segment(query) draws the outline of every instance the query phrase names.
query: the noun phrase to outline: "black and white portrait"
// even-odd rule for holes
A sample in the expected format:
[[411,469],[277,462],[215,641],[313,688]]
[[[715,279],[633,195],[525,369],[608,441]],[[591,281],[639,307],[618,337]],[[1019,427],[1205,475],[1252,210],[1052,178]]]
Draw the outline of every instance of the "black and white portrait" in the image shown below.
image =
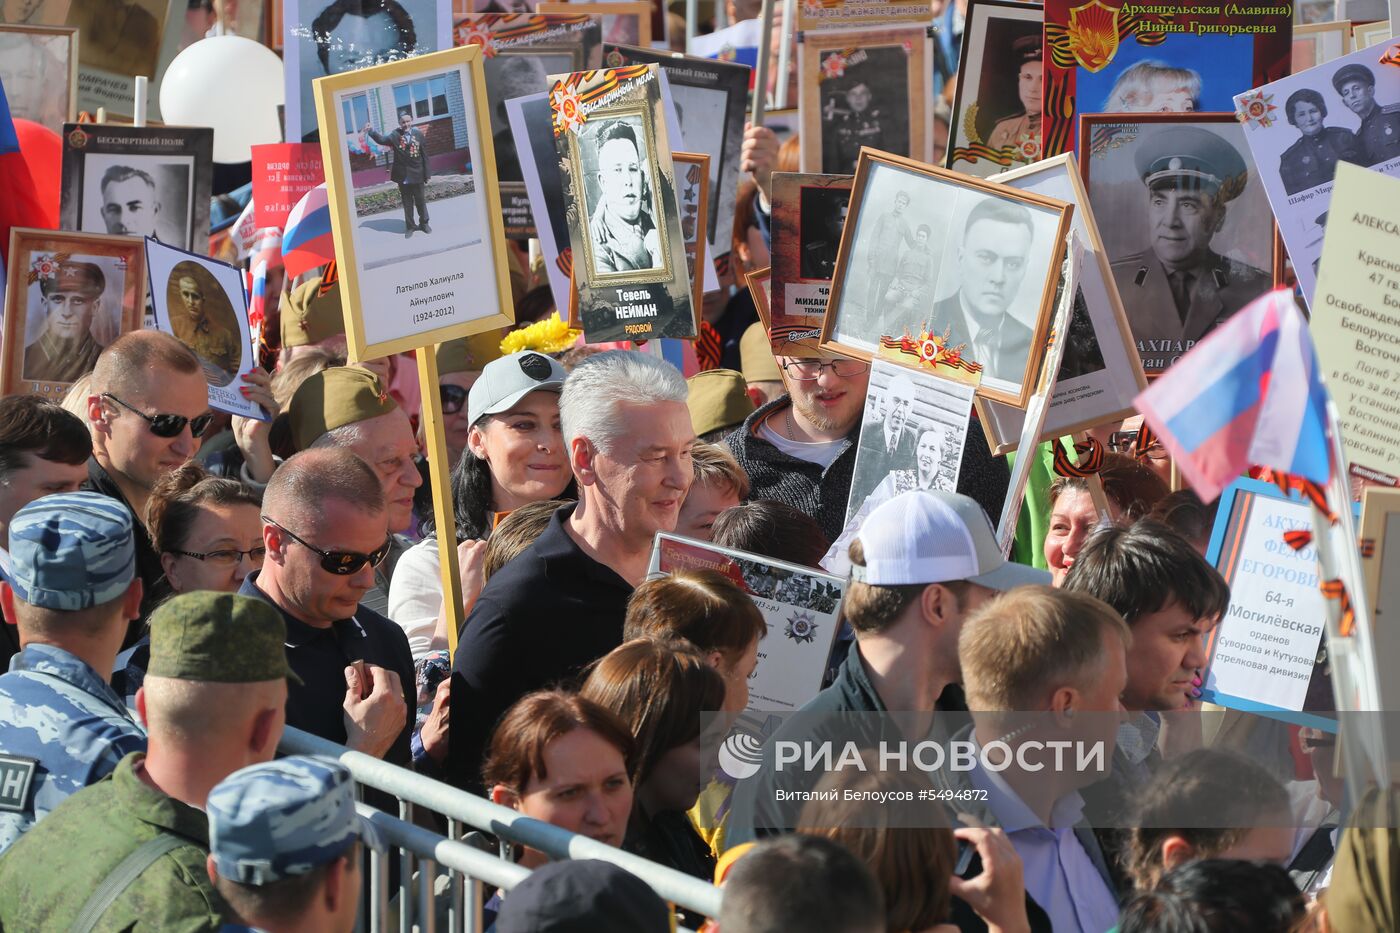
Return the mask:
[[1268,204],[1243,140],[1244,130],[1235,120],[1186,115],[1154,118],[1136,122],[1109,122],[1088,132],[1094,144],[1083,164],[1093,210],[1099,221],[1115,281],[1146,370],[1163,370],[1220,324],[1272,287],[1273,224]]
[[655,206],[656,181],[643,118],[638,115],[616,117],[589,124],[578,136],[579,155],[584,175],[593,182],[587,185],[587,215],[586,222],[594,273],[600,275],[664,269],[666,263]]
[[125,155],[89,154],[84,161],[80,229],[87,232],[152,238],[184,248],[191,248],[191,216],[193,205],[194,157],[182,155]]
[[820,56],[823,79],[820,84],[822,139],[822,174],[854,174],[860,148],[869,147],[901,155],[911,154],[910,142],[908,78],[909,56],[902,48],[885,46],[866,49],[827,51]]
[[[932,375],[878,359],[871,368],[870,385],[863,415],[847,513],[848,524],[873,496],[876,504],[909,490],[956,490],[967,427],[968,392]],[[960,391],[967,392],[961,400],[954,395]]]
[[801,188],[799,226],[800,239],[799,262],[799,278],[829,281],[834,273],[842,234],[848,213],[851,189],[808,186]]
[[71,28],[11,27],[0,27],[0,80],[12,117],[36,122],[58,133],[62,132],[63,124],[73,118],[75,85],[74,32]]

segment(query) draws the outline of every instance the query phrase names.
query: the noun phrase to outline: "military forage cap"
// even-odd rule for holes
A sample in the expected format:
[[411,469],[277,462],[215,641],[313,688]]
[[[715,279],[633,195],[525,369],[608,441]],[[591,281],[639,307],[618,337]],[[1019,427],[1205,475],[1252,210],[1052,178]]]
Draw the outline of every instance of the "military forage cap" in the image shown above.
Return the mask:
[[235,594],[203,591],[177,595],[160,605],[150,616],[150,655],[148,675],[211,683],[255,683],[285,678],[299,684],[301,681],[288,664],[285,647],[286,627],[279,610],[259,599]]
[[347,769],[329,757],[296,756],[239,769],[212,789],[205,804],[209,823],[210,850],[220,876],[245,885],[263,885],[304,874],[340,856],[357,838],[378,849],[383,847],[373,826],[356,814],[351,775]]
[[1376,80],[1373,72],[1365,66],[1357,63],[1351,63],[1339,69],[1333,74],[1332,82],[1336,91],[1340,94],[1344,85],[1350,81],[1359,81],[1370,86],[1374,87]]
[[45,295],[55,292],[81,292],[93,295],[100,295],[105,289],[105,277],[96,263],[64,261],[59,263],[53,278],[40,280],[41,292]]
[[294,289],[281,307],[281,338],[283,347],[297,347],[317,344],[332,337],[346,333],[338,280],[324,289],[322,276],[316,276]]
[[135,554],[131,514],[119,501],[97,493],[83,491],[45,496],[29,503],[16,513],[9,524],[10,566],[5,575],[19,599],[31,605],[60,611],[77,611],[111,601],[126,591],[135,575]]
[[1216,133],[1197,127],[1172,127],[1143,138],[1137,147],[1135,162],[1136,168],[1145,185],[1151,189],[1163,184],[1218,192],[1222,201],[1232,200],[1243,192],[1248,178],[1247,165],[1237,149]]
[[486,365],[503,356],[500,345],[505,332],[500,328],[448,341],[438,345],[435,352],[439,376],[455,373],[482,371]]
[[747,384],[742,373],[726,369],[715,369],[701,372],[687,380],[689,391],[687,401],[694,432],[700,436],[716,430],[731,428],[742,424],[756,407],[747,392]]
[[343,426],[367,420],[390,412],[398,408],[398,404],[387,392],[377,374],[356,365],[326,369],[307,378],[292,396],[288,411],[294,445],[298,451],[306,449],[325,433]]

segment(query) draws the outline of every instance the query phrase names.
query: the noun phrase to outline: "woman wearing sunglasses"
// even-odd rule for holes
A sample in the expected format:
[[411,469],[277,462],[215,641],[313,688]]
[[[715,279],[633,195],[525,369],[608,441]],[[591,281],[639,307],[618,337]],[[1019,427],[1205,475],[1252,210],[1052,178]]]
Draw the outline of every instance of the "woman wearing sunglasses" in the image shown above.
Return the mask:
[[[532,502],[563,497],[574,485],[560,424],[559,397],[567,373],[556,360],[535,351],[523,351],[491,361],[471,387],[467,402],[467,447],[452,473],[456,539],[459,545],[465,607],[469,609],[481,587],[481,559],[484,555],[484,541],[497,521],[511,511]],[[415,661],[447,645],[437,545],[431,519],[425,522],[426,539],[406,552],[398,564],[390,587],[388,615],[407,632]]]

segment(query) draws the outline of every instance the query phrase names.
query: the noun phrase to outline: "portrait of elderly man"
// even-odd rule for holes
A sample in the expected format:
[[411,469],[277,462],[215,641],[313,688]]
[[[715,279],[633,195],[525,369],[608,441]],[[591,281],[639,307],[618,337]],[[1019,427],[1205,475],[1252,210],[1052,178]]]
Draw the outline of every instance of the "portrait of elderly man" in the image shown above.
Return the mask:
[[106,286],[105,276],[97,264],[79,261],[62,261],[50,278],[39,277],[39,285],[45,317],[44,329],[39,337],[24,350],[22,378],[32,381],[71,383],[92,370],[103,347],[91,334],[94,316],[102,310],[102,296]]
[[598,199],[589,216],[589,234],[592,244],[595,272],[601,274],[658,269],[664,266],[660,236],[655,220],[652,182],[648,168],[649,161],[644,142],[630,123],[618,119],[605,127],[596,135]]
[[1018,145],[1024,139],[1034,139],[1038,151],[1041,132],[1042,108],[1042,43],[1040,34],[1018,37],[1012,44],[1012,60],[1017,66],[1017,90],[1022,110],[997,120],[988,137],[988,147],[995,149]]
[[888,383],[881,396],[885,411],[883,418],[877,418],[874,412],[875,406],[868,398],[862,425],[847,513],[852,513],[894,472],[914,469],[919,424],[910,420],[917,389],[910,376],[899,372]]
[[958,290],[934,304],[931,321],[936,329],[949,329],[949,346],[965,345],[965,354],[984,366],[984,377],[1018,383],[1022,382],[1034,332],[1010,313],[1026,274],[1028,259],[1034,237],[1034,220],[1026,206],[989,197],[978,202],[969,213],[957,248]]
[[311,34],[317,48],[317,56],[325,75],[335,75],[410,56],[417,46],[416,30],[411,16],[397,0],[336,0],[320,11],[311,24]]
[[1301,88],[1290,95],[1285,104],[1285,114],[1289,123],[1298,129],[1301,138],[1281,155],[1279,169],[1285,192],[1290,195],[1333,181],[1338,161],[1365,164],[1359,141],[1354,133],[1340,126],[1328,126],[1324,123],[1329,111],[1322,95],[1311,88]]
[[415,230],[431,235],[425,189],[431,174],[427,154],[427,141],[423,133],[412,125],[413,118],[410,109],[399,111],[397,128],[387,134],[380,134],[367,122],[361,130],[377,143],[390,148],[392,155],[390,178],[398,187],[404,212],[405,238],[410,238]]
[[145,170],[125,165],[113,165],[103,175],[100,182],[102,201],[101,213],[108,234],[158,238],[157,233],[161,204],[154,178]]
[[1146,220],[1149,250],[1117,259],[1111,266],[1135,337],[1178,340],[1186,344],[1202,339],[1207,333],[1272,286],[1271,275],[1214,250],[1213,241],[1225,222],[1228,203],[1244,192],[1248,183],[1248,166],[1237,148],[1218,134],[1199,127],[1180,126],[1141,138],[1134,155],[1135,170],[1146,188]]
[[1333,85],[1345,104],[1361,121],[1356,134],[1360,142],[1362,160],[1360,164],[1372,166],[1400,157],[1400,105],[1379,105],[1375,99],[1375,76],[1369,67],[1358,64],[1347,64],[1333,75]]
[[73,53],[66,36],[10,32],[0,34],[0,84],[4,89],[12,117],[31,120],[59,133],[69,117],[69,83],[68,56]]
[[169,303],[169,314],[174,335],[189,347],[199,358],[211,385],[224,386],[232,381],[242,362],[242,354],[233,309],[224,293],[204,270],[191,262],[181,262],[172,270],[168,290],[177,297]]

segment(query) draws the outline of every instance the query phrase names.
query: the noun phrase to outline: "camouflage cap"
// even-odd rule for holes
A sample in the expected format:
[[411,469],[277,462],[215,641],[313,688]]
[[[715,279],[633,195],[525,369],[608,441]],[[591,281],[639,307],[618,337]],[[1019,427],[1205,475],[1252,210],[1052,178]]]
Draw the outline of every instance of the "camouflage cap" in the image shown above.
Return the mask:
[[398,404],[388,393],[376,373],[359,366],[332,367],[307,378],[292,396],[288,410],[294,445],[297,451],[305,450],[324,434],[337,428],[386,414],[398,408]]
[[338,279],[329,285],[318,275],[296,287],[281,305],[281,345],[286,348],[313,345],[345,332],[345,327]]
[[358,839],[375,848],[384,848],[372,825],[356,813],[351,772],[336,761],[328,757],[296,756],[246,767],[228,776],[210,791],[205,808],[209,823],[210,850],[220,876],[245,885],[262,885],[305,874],[337,858]]
[[10,565],[5,575],[19,599],[31,605],[60,611],[77,611],[105,603],[123,594],[135,576],[135,551],[131,513],[117,500],[94,492],[81,491],[44,496],[27,504],[16,513],[9,523]]
[[176,595],[159,606],[150,616],[150,657],[147,675],[212,683],[255,683],[285,678],[297,684],[302,682],[289,665],[285,651],[286,629],[279,609],[257,598],[229,593],[202,591]]
[[726,369],[701,371],[687,380],[689,388],[687,402],[695,434],[702,436],[716,430],[738,427],[756,408],[747,391],[747,384],[742,373]]
[[448,341],[436,346],[436,358],[439,375],[464,372],[480,372],[486,365],[503,356],[500,345],[505,333],[504,329],[498,328],[469,336]]

